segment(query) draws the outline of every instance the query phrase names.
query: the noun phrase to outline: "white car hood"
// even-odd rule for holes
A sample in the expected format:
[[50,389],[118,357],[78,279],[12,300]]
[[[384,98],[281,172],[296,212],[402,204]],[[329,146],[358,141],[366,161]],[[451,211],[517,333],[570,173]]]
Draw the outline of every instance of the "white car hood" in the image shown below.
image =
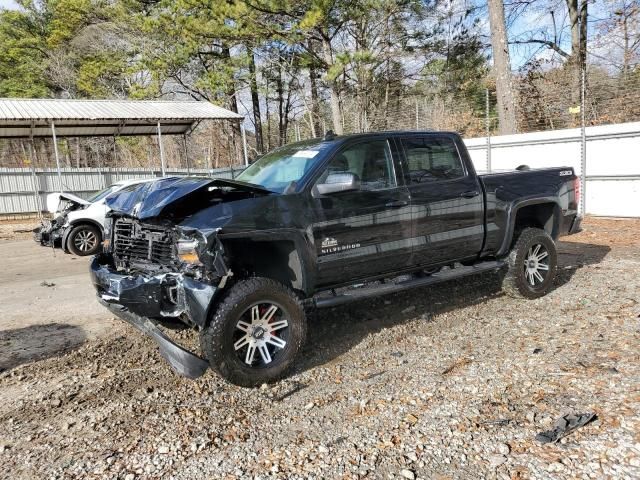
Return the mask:
[[47,195],[46,200],[46,211],[52,213],[56,213],[61,201],[68,201],[76,204],[85,206],[91,203],[73,194],[69,193],[61,192],[56,193],[52,193]]

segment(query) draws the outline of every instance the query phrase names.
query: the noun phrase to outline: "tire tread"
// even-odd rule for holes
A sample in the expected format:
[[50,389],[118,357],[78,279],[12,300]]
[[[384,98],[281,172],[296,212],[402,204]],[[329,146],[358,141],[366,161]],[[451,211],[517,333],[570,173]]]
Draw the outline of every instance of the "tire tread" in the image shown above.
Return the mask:
[[[209,324],[203,331],[200,337],[202,351],[208,360],[212,369],[218,374],[232,383],[246,387],[252,387],[281,378],[292,365],[303,346],[306,336],[306,321],[303,304],[299,296],[292,290],[281,283],[272,279],[260,277],[252,277],[236,283],[232,286],[216,307],[215,312]],[[227,362],[224,353],[221,348],[215,347],[224,336],[224,331],[228,321],[230,313],[238,306],[240,302],[250,295],[261,290],[270,290],[288,296],[294,303],[302,317],[302,333],[293,349],[295,353],[290,358],[286,359],[283,365],[276,374],[266,378],[257,372],[256,375],[249,375],[244,371],[234,368],[233,362]]]
[[545,230],[538,228],[528,227],[521,230],[507,258],[508,267],[502,283],[502,289],[509,297],[532,299],[538,298],[547,294],[553,282],[551,280],[545,289],[535,292],[531,291],[524,283],[524,275],[520,266],[522,263],[520,259],[521,255],[536,238],[543,237],[554,247],[549,253],[553,260],[550,264],[550,269],[548,273],[552,279],[555,277],[557,269],[557,253],[555,249],[555,243]]

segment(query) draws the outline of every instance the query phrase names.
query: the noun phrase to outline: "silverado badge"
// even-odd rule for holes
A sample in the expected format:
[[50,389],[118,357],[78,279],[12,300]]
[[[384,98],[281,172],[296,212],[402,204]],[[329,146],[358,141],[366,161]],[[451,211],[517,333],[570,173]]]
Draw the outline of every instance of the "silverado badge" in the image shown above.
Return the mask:
[[329,237],[324,239],[321,245],[321,253],[324,254],[340,252],[347,250],[355,249],[360,247],[360,243],[354,243],[343,245],[339,245],[337,240]]

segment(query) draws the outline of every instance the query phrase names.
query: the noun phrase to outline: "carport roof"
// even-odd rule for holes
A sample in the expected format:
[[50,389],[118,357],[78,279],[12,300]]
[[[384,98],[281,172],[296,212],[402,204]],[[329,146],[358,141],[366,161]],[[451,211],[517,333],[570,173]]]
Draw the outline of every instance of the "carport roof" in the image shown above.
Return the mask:
[[180,134],[189,132],[198,121],[209,119],[242,120],[243,116],[204,101],[157,101],[111,100],[21,99],[5,99],[0,99],[0,138],[51,137],[51,124],[55,123],[56,136],[102,136],[125,135],[152,135],[157,133],[157,125],[160,121],[162,134]]

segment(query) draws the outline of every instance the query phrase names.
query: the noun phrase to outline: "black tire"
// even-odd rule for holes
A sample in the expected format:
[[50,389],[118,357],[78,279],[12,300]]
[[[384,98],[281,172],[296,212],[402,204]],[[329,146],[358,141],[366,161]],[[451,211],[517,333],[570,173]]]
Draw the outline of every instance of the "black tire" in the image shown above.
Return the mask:
[[[201,349],[208,360],[212,369],[233,384],[245,387],[252,387],[277,380],[292,366],[305,341],[307,324],[304,309],[300,298],[290,289],[275,280],[257,277],[240,281],[232,287],[218,306],[212,319],[200,335]],[[272,307],[276,307],[275,311],[267,321],[267,325],[281,325],[285,319],[288,326],[272,331],[267,328],[258,329]],[[285,346],[278,348],[271,341],[285,342]],[[246,327],[247,319],[251,319],[251,325]],[[273,340],[273,335],[278,336],[277,340]],[[253,315],[258,315],[254,323]],[[269,356],[263,351],[266,347]],[[265,358],[271,359],[266,363]]]
[[73,228],[70,233],[67,240],[67,247],[70,252],[79,256],[85,256],[94,255],[100,250],[102,239],[102,234],[99,228],[93,225],[86,224],[82,224]]
[[538,228],[525,228],[520,233],[508,257],[508,268],[503,281],[503,291],[511,297],[533,299],[546,295],[549,292],[557,272],[557,253],[555,243],[551,237],[543,230]]

